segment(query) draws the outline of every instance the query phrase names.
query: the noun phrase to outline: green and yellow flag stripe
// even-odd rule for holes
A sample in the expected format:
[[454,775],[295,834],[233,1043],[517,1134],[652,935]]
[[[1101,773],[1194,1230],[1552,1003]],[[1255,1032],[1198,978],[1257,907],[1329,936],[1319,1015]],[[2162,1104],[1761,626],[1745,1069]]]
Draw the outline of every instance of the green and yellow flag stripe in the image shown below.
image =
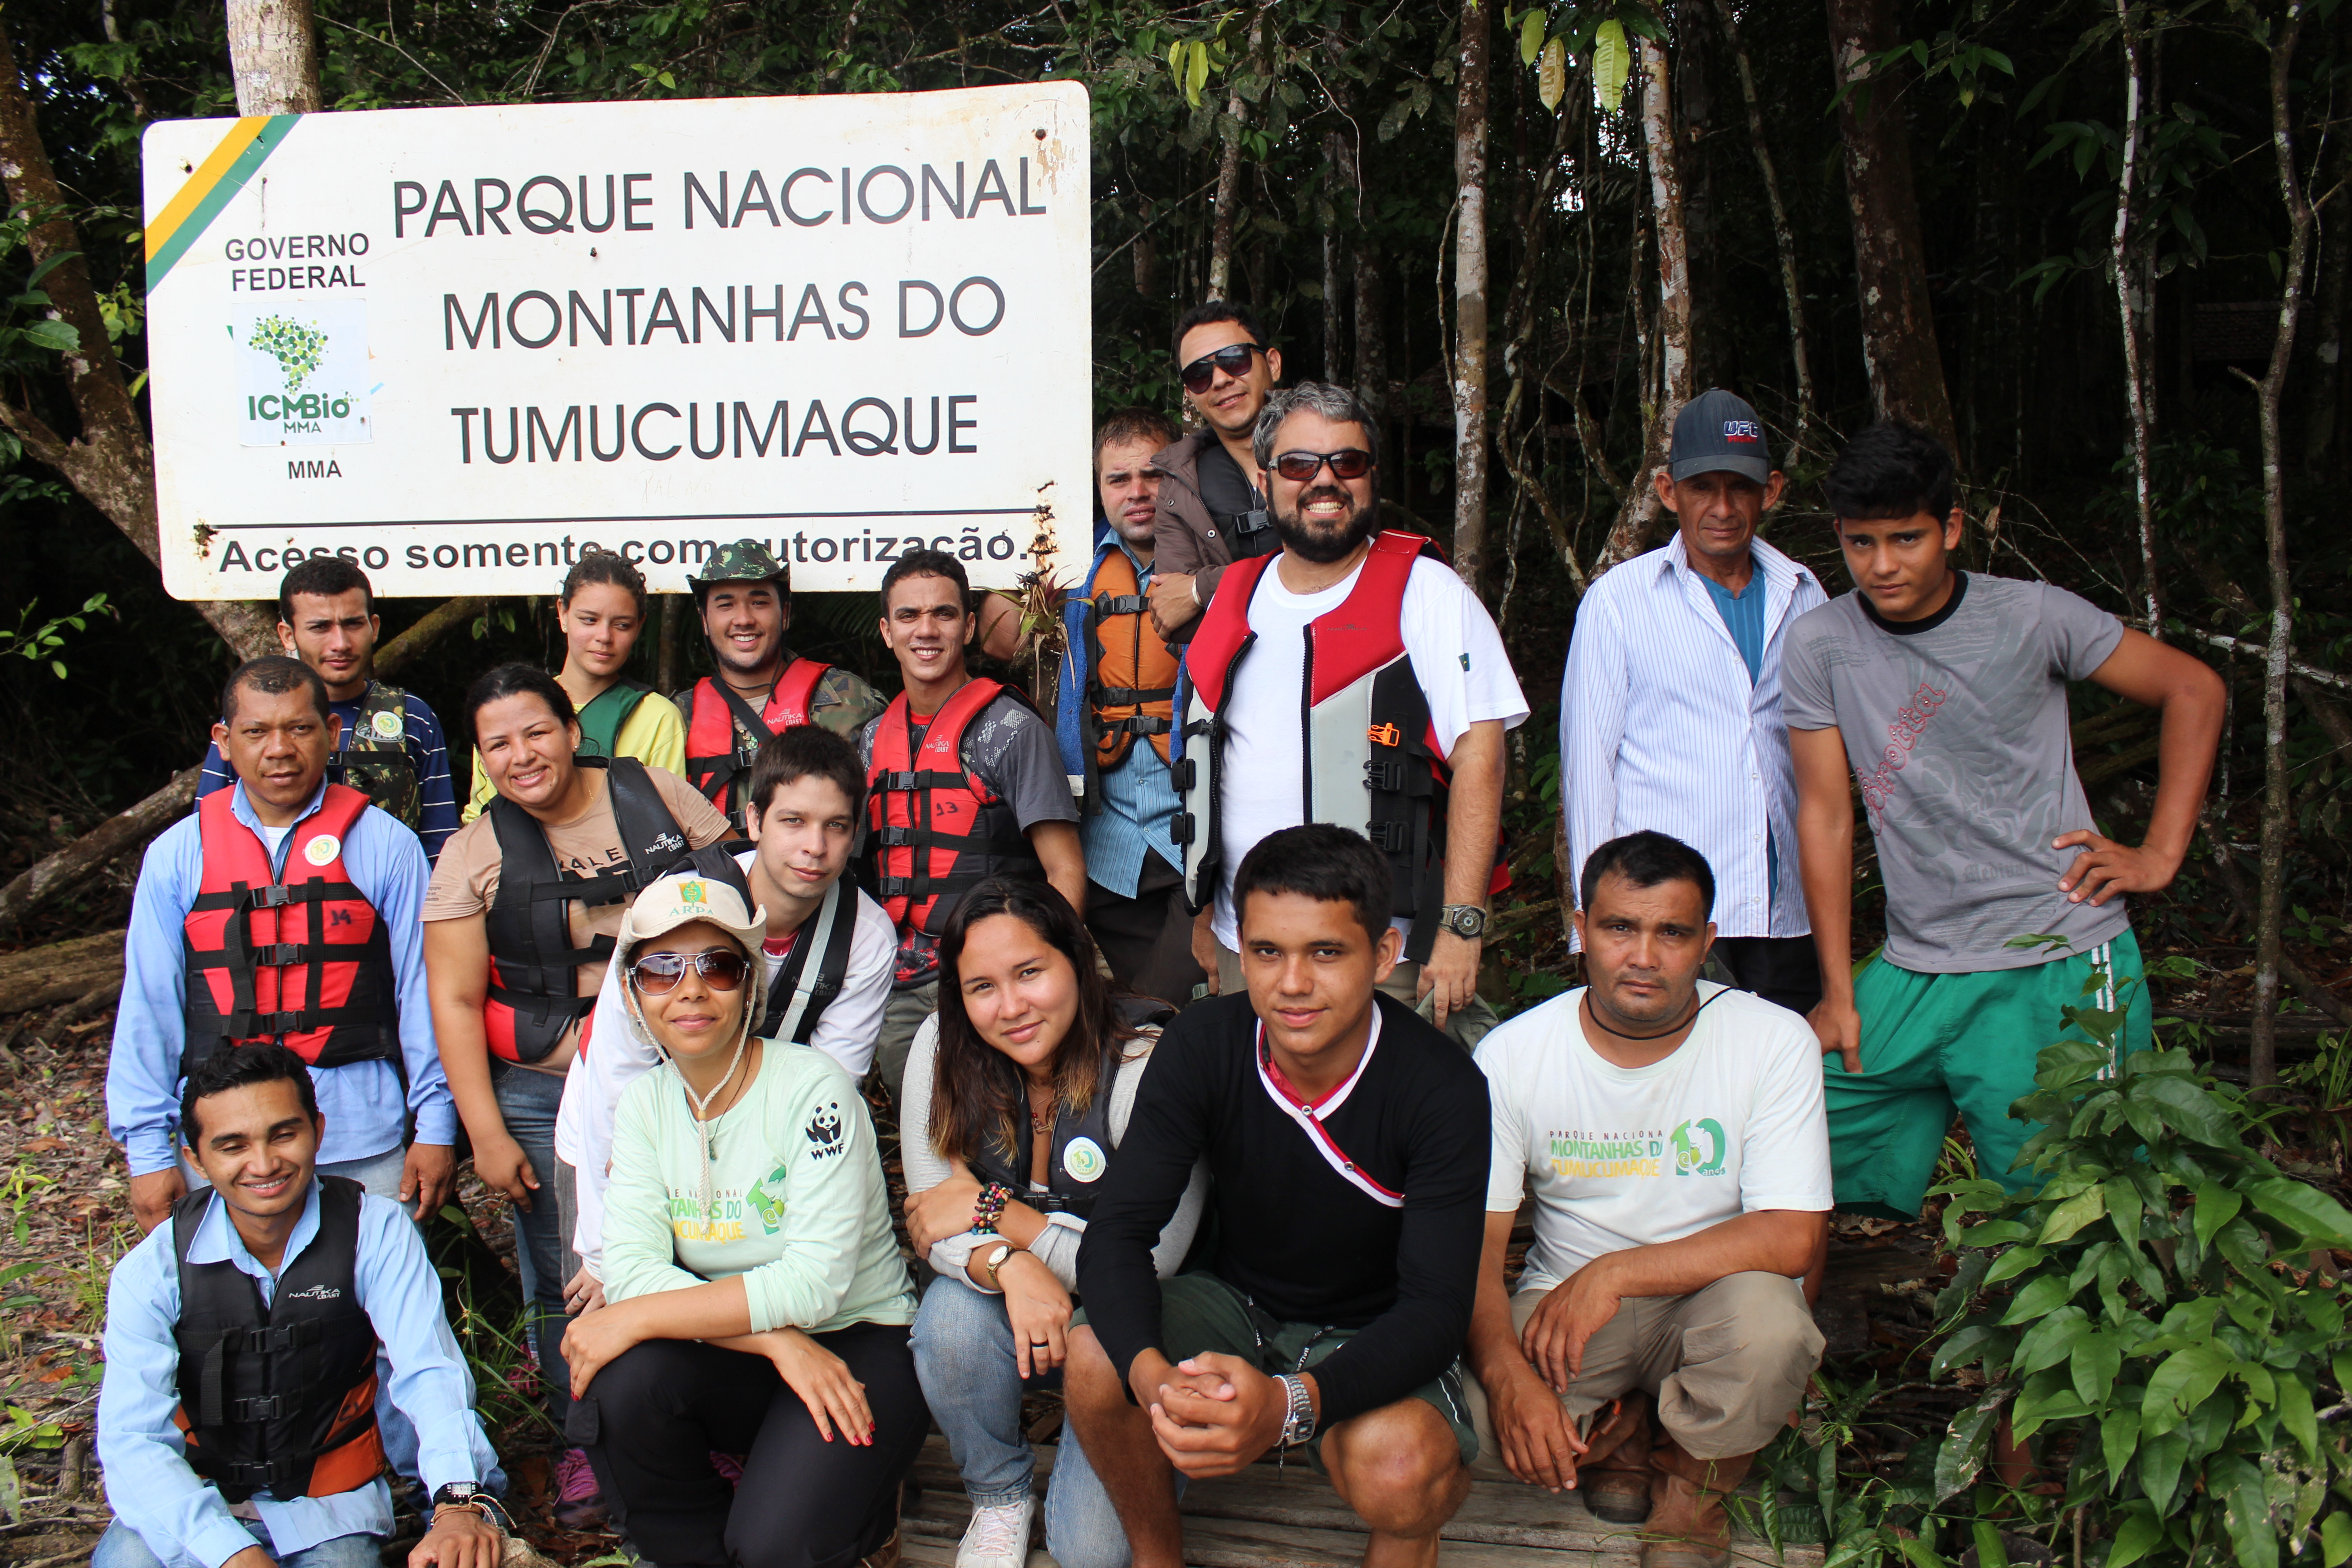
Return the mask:
[[301,117],[299,113],[240,118],[146,228],[147,289],[152,292],[283,141]]

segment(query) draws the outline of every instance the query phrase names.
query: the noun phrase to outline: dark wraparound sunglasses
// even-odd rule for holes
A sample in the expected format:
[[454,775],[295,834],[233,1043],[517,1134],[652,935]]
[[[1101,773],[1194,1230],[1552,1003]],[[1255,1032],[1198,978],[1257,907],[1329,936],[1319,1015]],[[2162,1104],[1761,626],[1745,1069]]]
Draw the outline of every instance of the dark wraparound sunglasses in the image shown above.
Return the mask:
[[694,968],[711,989],[728,993],[742,986],[750,965],[741,954],[721,950],[689,955],[675,953],[651,953],[636,959],[630,966],[629,974],[644,994],[665,994],[677,987],[689,965]]
[[1224,346],[1183,366],[1180,372],[1180,381],[1186,391],[1196,395],[1204,392],[1212,385],[1216,373],[1221,371],[1229,376],[1238,378],[1248,373],[1253,354],[1265,352],[1262,345],[1244,342]]
[[1286,480],[1304,483],[1314,479],[1321,468],[1328,464],[1336,479],[1347,480],[1361,478],[1372,468],[1373,461],[1369,451],[1360,448],[1345,448],[1330,453],[1298,451],[1285,452],[1274,458],[1274,471]]

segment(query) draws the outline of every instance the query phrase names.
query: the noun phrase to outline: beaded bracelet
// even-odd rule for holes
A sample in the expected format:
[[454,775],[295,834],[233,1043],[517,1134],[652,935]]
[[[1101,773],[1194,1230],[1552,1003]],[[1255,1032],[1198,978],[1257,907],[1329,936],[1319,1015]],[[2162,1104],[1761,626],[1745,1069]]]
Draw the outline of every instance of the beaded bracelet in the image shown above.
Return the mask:
[[968,1234],[982,1235],[992,1233],[1012,1196],[1011,1187],[1000,1183],[992,1183],[982,1188]]

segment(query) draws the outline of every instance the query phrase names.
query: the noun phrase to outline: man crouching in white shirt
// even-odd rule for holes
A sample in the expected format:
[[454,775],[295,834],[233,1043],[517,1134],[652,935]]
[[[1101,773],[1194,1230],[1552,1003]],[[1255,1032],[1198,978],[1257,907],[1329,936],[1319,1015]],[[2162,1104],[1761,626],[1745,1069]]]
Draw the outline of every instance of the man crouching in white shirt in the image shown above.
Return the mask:
[[[1591,982],[1494,1030],[1475,1054],[1490,1082],[1494,1135],[1486,1238],[1468,1351],[1476,1383],[1467,1390],[1485,1474],[1580,1491],[1602,1521],[1643,1526],[1643,1568],[1721,1568],[1730,1557],[1724,1499],[1800,1401],[1823,1348],[1799,1283],[1824,1241],[1832,1193],[1819,1047],[1803,1017],[1749,994],[1698,982],[1712,938],[1713,874],[1702,855],[1663,833],[1640,832],[1602,844],[1584,863],[1576,922]],[[1517,1209],[1530,1184],[1537,1199],[1535,1239],[1516,1292],[1507,1291],[1504,1259]]]

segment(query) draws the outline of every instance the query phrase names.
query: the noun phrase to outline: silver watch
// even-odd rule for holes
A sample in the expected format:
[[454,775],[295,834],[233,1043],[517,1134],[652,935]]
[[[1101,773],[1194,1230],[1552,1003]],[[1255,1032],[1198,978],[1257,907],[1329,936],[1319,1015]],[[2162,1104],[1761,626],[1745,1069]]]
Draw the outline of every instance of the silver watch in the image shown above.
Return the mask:
[[1292,1374],[1279,1374],[1277,1378],[1286,1391],[1288,1405],[1279,1441],[1285,1448],[1305,1444],[1312,1440],[1316,1433],[1317,1420],[1313,1400],[1303,1377]]
[[1474,905],[1446,905],[1442,908],[1440,924],[1446,930],[1467,940],[1476,940],[1482,937],[1489,917],[1484,908]]

